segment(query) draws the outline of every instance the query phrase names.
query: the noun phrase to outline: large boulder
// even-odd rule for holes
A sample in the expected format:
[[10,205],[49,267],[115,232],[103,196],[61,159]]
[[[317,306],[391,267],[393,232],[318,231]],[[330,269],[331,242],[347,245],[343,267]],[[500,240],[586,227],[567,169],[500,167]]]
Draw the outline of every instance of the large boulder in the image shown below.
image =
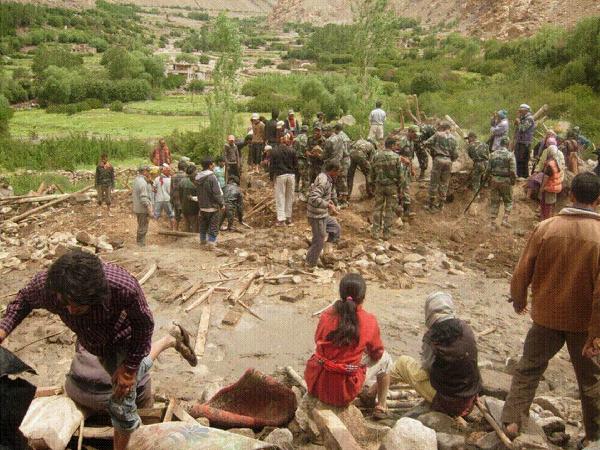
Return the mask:
[[486,369],[481,369],[481,374],[483,385],[482,395],[487,395],[505,400],[510,388],[512,379],[511,375],[494,370]]
[[437,433],[437,438],[438,450],[461,450],[465,448],[466,440],[464,436],[455,434]]
[[437,437],[435,431],[425,426],[417,420],[406,418],[401,418],[389,432],[383,441],[379,450],[431,450],[437,448]]
[[438,411],[433,411],[419,416],[417,420],[424,424],[426,427],[430,428],[439,433],[451,433],[459,431],[456,425],[456,421],[451,417]]

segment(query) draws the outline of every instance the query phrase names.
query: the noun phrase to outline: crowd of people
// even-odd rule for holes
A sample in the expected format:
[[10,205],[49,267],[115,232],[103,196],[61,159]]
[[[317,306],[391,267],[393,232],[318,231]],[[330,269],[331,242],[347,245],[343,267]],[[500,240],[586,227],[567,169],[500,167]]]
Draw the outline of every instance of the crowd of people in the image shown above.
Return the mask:
[[[274,110],[270,122],[253,113],[251,120],[252,133],[241,142],[229,135],[221,159],[203,159],[200,168],[186,158],[178,161],[176,174],[171,174],[172,155],[162,139],[150,158],[160,172],[153,175],[150,166],[141,167],[133,185],[133,208],[138,220],[137,243],[144,246],[149,219],[165,213],[174,229],[180,226],[199,235],[201,244],[214,248],[221,228],[233,229],[235,218],[243,225],[242,161],[240,147],[248,145],[248,170],[266,170],[274,184],[276,208],[275,226],[284,227],[292,224],[295,193],[307,203],[307,216],[313,236],[306,258],[307,269],[315,268],[327,242],[334,243],[340,238],[340,226],[334,217],[350,200],[356,168],[362,171],[366,179],[365,194],[375,197],[372,230],[373,237],[388,239],[399,210],[410,219],[412,212],[409,184],[416,174],[412,164],[416,155],[424,178],[428,156],[432,159],[428,209],[433,214],[444,208],[453,163],[458,157],[458,145],[449,122],[411,127],[404,134],[386,136],[382,131],[387,116],[379,103],[370,116],[369,138],[351,142],[340,124],[328,125],[320,113],[309,137],[307,124],[299,124],[292,110],[284,122]],[[54,312],[79,338],[67,384],[67,395],[91,410],[108,410],[115,431],[114,449],[123,450],[140,422],[137,407],[146,403],[150,367],[161,352],[173,347],[192,365],[198,364],[186,330],[174,322],[167,336],[153,342],[154,318],[138,280],[124,269],[83,251],[71,251],[58,258],[49,268],[37,274],[7,307],[0,325],[0,345],[35,308]],[[502,414],[503,427],[511,438],[519,434],[549,360],[567,343],[581,396],[585,433],[582,444],[600,439],[600,368],[593,359],[600,354],[600,259],[600,176],[582,171],[569,181],[570,207],[536,226],[516,266],[511,282],[510,301],[516,313],[526,314],[530,302],[532,321]],[[374,419],[388,417],[387,394],[390,384],[407,383],[435,409],[454,417],[467,416],[473,408],[482,387],[476,339],[468,323],[457,316],[451,295],[445,292],[432,293],[424,301],[425,334],[422,339],[421,361],[404,354],[394,359],[386,350],[376,317],[363,308],[368,300],[366,282],[360,274],[349,273],[340,280],[338,300],[322,314],[315,335],[315,351],[306,364],[305,375],[309,395],[331,406],[346,406],[359,397],[363,404],[372,406]],[[480,142],[474,132],[467,136],[467,152],[474,164],[470,186],[476,194],[488,183],[491,189],[491,216],[494,226],[501,201],[505,209],[504,225],[508,225],[513,185],[518,178],[529,178],[528,187],[533,190],[537,179],[543,218],[550,215],[566,171],[577,172],[577,153],[589,143],[573,128],[562,142],[549,130],[535,152],[532,176],[529,159],[535,122],[527,105],[520,106],[512,148],[506,111],[495,113],[488,142]],[[98,203],[110,206],[115,171],[104,154],[97,169]]]

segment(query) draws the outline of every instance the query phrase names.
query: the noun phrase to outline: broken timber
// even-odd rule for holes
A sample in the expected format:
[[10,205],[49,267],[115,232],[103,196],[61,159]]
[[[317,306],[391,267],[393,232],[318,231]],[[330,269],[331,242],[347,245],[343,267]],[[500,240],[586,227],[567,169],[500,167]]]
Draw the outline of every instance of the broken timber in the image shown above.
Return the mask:
[[294,382],[298,385],[306,392],[308,391],[307,384],[305,380],[290,366],[286,366],[285,369],[286,372]]
[[185,313],[189,312],[196,307],[208,300],[217,289],[219,285],[210,288],[191,304],[185,308]]
[[361,448],[343,422],[330,410],[320,410],[314,409],[312,412],[313,419],[316,424],[328,450],[361,450]]
[[156,271],[158,267],[156,263],[153,263],[149,270],[147,271],[145,275],[142,276],[139,280],[140,287],[142,285],[152,277],[152,276]]
[[205,350],[206,339],[210,323],[211,307],[210,301],[203,306],[197,334],[196,339],[194,350],[197,357],[203,357]]
[[184,232],[180,231],[168,230],[161,230],[157,232],[160,235],[172,236],[179,237],[198,237],[198,233]]
[[15,223],[17,223],[23,220],[32,215],[63,202],[78,195],[82,194],[94,187],[94,185],[90,185],[85,188],[81,190],[76,192],[47,203],[27,211],[17,216],[12,217],[10,220]]

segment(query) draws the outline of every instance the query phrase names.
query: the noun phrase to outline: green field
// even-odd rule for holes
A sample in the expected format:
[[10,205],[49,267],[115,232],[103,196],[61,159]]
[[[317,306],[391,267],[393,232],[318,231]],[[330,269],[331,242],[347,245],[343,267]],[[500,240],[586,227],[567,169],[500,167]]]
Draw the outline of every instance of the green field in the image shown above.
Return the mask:
[[159,100],[151,100],[136,102],[132,102],[125,105],[124,112],[144,112],[149,114],[166,115],[203,115],[207,114],[204,98],[200,95],[181,95],[177,96],[170,96],[164,97]]
[[42,137],[64,136],[73,133],[87,133],[95,135],[108,135],[121,138],[129,137],[142,138],[153,138],[171,134],[174,130],[185,131],[198,131],[199,127],[207,123],[207,118],[195,116],[180,116],[176,115],[166,116],[137,113],[113,112],[107,109],[97,109],[72,115],[60,114],[49,114],[42,110],[17,111],[10,122],[10,131],[12,136],[19,137],[27,137],[35,135]]

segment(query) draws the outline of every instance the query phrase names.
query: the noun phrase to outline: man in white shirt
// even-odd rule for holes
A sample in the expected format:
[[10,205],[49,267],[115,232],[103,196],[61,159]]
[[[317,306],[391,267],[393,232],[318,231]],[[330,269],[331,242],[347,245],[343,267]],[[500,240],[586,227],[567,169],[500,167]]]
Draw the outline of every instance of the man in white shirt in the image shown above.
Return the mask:
[[154,213],[155,220],[159,220],[164,210],[169,220],[173,231],[176,227],[175,214],[171,202],[170,192],[171,190],[171,176],[170,167],[165,163],[161,169],[161,173],[154,181],[153,186],[155,194]]
[[382,105],[381,101],[377,101],[375,106],[377,107],[370,113],[369,119],[370,127],[369,135],[369,139],[377,140],[378,142],[383,143],[384,137],[384,125],[386,118],[386,112],[382,109]]

